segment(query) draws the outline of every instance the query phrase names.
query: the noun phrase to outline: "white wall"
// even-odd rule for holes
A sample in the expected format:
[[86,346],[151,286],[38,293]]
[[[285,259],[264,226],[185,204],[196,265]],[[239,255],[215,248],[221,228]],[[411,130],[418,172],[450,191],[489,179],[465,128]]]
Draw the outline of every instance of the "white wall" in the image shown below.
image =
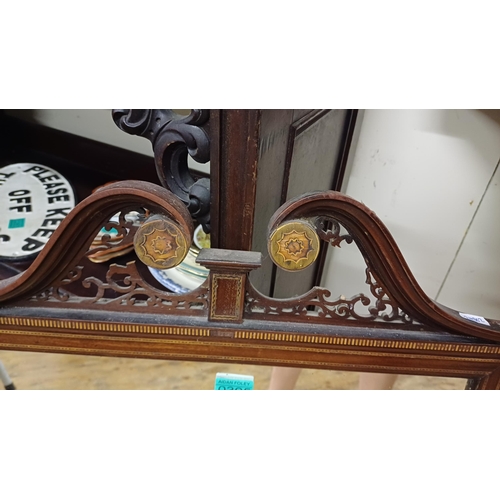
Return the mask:
[[[495,229],[500,207],[499,173],[494,174],[500,158],[500,111],[458,110],[365,110],[350,172],[343,191],[372,208],[391,231],[416,278],[429,296],[453,308],[494,318],[500,316],[500,292],[496,289],[500,276],[500,265],[496,258],[500,245],[500,237]],[[337,295],[351,296],[363,290],[364,263],[355,249],[333,250],[327,264],[324,284]]]

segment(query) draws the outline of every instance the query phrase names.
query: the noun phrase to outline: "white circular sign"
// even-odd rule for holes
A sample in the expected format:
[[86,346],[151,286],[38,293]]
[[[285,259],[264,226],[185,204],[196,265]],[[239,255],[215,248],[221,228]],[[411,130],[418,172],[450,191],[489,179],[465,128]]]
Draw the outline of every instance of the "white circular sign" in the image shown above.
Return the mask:
[[0,258],[20,259],[32,256],[40,252],[47,242],[57,227],[75,206],[75,196],[71,185],[61,174],[50,168],[42,165],[30,163],[19,163],[0,168]]

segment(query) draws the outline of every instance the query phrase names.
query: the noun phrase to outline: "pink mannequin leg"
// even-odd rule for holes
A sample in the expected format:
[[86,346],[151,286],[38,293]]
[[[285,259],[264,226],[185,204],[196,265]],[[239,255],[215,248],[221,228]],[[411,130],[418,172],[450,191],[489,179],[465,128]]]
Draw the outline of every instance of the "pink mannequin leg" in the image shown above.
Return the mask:
[[279,367],[274,367],[272,371],[270,381],[269,390],[292,390],[295,386],[298,378],[301,372],[301,368]]
[[392,374],[368,373],[361,373],[359,379],[358,389],[363,390],[388,390],[392,389],[398,375]]
[[[279,367],[274,367],[271,374],[269,390],[290,390],[294,389],[301,371],[301,368]],[[360,375],[358,387],[361,390],[387,390],[392,389],[398,375],[392,374],[366,373],[361,373]]]

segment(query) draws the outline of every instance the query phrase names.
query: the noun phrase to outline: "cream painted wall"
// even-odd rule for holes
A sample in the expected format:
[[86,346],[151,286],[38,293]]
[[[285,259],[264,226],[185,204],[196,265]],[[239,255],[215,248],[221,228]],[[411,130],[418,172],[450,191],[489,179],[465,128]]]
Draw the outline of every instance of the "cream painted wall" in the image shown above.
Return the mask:
[[498,229],[498,214],[500,214],[500,171],[497,169],[488,188],[485,192],[484,198],[466,235],[454,261],[447,278],[438,297],[438,301],[464,312],[478,312],[485,317],[500,318],[500,264],[498,259],[500,251],[500,233]]
[[[430,297],[461,311],[492,317],[500,317],[500,292],[495,289],[500,276],[500,265],[495,257],[500,247],[500,238],[494,229],[500,203],[499,174],[494,175],[500,158],[500,111],[487,112],[475,110],[366,110],[362,121],[349,175],[345,182],[344,191],[373,209],[390,230],[420,285]],[[337,296],[342,294],[348,297],[365,290],[364,283],[364,262],[355,248],[332,250],[327,263],[324,284]]]

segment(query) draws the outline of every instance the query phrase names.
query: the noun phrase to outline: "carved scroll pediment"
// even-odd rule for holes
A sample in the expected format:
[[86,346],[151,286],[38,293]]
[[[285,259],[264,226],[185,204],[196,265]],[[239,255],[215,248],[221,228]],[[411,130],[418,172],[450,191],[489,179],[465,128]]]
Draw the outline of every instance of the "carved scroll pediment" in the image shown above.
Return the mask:
[[[191,217],[183,203],[174,195],[162,187],[144,181],[120,181],[100,188],[76,206],[61,223],[40,253],[27,270],[16,276],[0,281],[0,303],[19,299],[25,299],[45,291],[54,286],[73,282],[82,276],[81,271],[78,267],[97,235],[103,227],[111,227],[109,221],[117,212],[135,210],[143,211],[146,209],[154,213],[163,214],[176,223],[184,235],[189,246],[193,232],[193,225]],[[108,248],[111,244],[104,236],[101,245],[96,247],[97,251]],[[124,241],[128,237],[125,232],[126,225],[115,224],[124,236]],[[122,214],[119,219],[124,221]]]
[[[340,192],[326,191],[302,195],[287,202],[274,214],[269,224],[270,254],[276,264],[280,265],[280,259],[273,255],[272,239],[280,234],[279,229],[293,222],[315,227],[320,238],[334,246],[355,242],[366,263],[366,283],[370,286],[371,298],[361,294],[350,299],[341,298],[331,301],[327,290],[317,289],[294,299],[275,299],[265,298],[255,290],[249,291],[248,308],[249,313],[274,314],[289,314],[295,317],[308,316],[310,322],[312,317],[348,318],[364,321],[378,321],[422,324],[429,328],[463,334],[500,342],[500,324],[495,320],[485,319],[482,324],[462,316],[459,312],[437,303],[426,295],[414,277],[390,232],[374,212],[363,204]],[[368,314],[359,314],[355,308],[360,305],[368,307]],[[341,227],[345,228],[346,233],[341,235]]]
[[[239,275],[242,286],[231,305],[231,317],[234,322],[252,319],[327,325],[354,322],[359,326],[450,332],[500,342],[500,323],[487,319],[481,324],[431,300],[419,286],[389,231],[376,215],[364,205],[341,193],[330,191],[304,195],[283,205],[269,222],[269,234],[278,244],[270,247],[271,254],[275,248],[283,265],[296,264],[299,278],[302,264],[308,264],[310,255],[314,254],[320,239],[338,247],[344,244],[356,244],[366,262],[365,279],[371,295],[361,293],[349,298],[342,296],[333,299],[329,290],[316,287],[300,297],[277,299],[262,295],[240,276],[259,266],[253,252],[239,252],[236,261],[232,251],[212,249],[209,260],[210,278],[198,288],[188,293],[175,294],[165,291],[144,277],[144,266],[133,256],[124,264],[106,264],[107,271],[95,276],[83,263],[92,253],[87,252],[102,227],[111,227],[109,221],[113,215],[120,214],[115,225],[122,244],[131,240],[131,225],[124,215],[131,210],[164,216],[175,223],[189,247],[193,232],[192,219],[184,204],[165,188],[141,181],[123,181],[103,187],[76,206],[56,230],[46,246],[27,270],[19,275],[0,281],[0,302],[17,304],[41,301],[50,306],[120,310],[140,307],[143,311],[208,317],[213,308],[214,283],[232,283],[231,278]],[[173,242],[155,234],[150,247],[164,256],[173,252]],[[115,243],[108,238],[103,238],[96,248],[100,251],[112,250]],[[83,295],[76,295],[70,291],[75,282],[88,292]],[[218,303],[220,307],[222,296],[219,292]],[[225,278],[218,281],[217,273]],[[226,317],[217,313],[213,317]]]

